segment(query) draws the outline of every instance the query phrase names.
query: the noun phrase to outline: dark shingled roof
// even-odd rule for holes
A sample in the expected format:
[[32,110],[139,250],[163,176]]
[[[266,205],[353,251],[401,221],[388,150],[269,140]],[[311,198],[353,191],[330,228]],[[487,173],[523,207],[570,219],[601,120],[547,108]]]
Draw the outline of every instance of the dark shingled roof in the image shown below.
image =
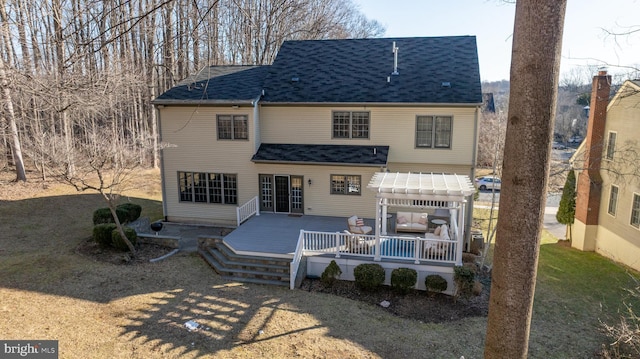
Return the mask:
[[253,162],[286,163],[324,164],[347,165],[378,166],[382,166],[386,165],[389,150],[389,146],[368,146],[346,145],[321,145],[299,144],[266,144],[262,143],[252,159]]
[[204,69],[194,76],[186,79],[161,95],[152,102],[155,104],[175,104],[196,102],[201,103],[250,103],[259,98],[269,66],[212,66]]
[[[265,95],[262,101],[276,103],[431,103],[454,104],[478,104],[482,102],[481,86],[475,36],[452,36],[447,37],[386,38],[331,40],[285,41],[270,69],[265,82]],[[392,75],[394,68],[394,56],[392,49],[394,40],[398,49],[398,75]]]
[[[194,77],[183,81],[154,100],[154,104],[209,103],[251,103],[265,91],[262,102],[273,103],[356,103],[481,104],[482,99],[476,41],[475,36],[388,38],[292,41],[284,42],[272,66],[213,66],[205,69]],[[398,49],[398,75],[392,75],[394,68],[394,56],[392,49],[394,40]]]

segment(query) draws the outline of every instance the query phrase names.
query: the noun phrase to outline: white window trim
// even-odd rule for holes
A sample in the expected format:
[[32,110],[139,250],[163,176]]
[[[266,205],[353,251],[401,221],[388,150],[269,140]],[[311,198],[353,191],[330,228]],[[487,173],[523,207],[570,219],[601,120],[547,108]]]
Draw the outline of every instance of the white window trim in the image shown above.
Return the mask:
[[[608,161],[613,161],[615,157],[615,152],[617,144],[617,131],[609,131],[607,132],[606,145],[604,155],[604,159]],[[615,134],[615,141],[614,145],[613,152],[609,158],[609,146],[610,142],[611,134]]]
[[[619,190],[619,186],[611,184],[609,188],[609,194],[607,204],[607,214],[615,218],[616,218],[617,214],[618,205],[620,192]],[[611,197],[613,186],[617,189],[615,206],[612,213],[608,210],[610,209]]]
[[633,214],[633,205],[635,197],[638,196],[640,199],[640,193],[634,192],[632,195],[631,199],[631,203],[629,216],[629,220],[628,224],[633,228],[640,231],[640,224],[638,227],[634,226],[631,222]]

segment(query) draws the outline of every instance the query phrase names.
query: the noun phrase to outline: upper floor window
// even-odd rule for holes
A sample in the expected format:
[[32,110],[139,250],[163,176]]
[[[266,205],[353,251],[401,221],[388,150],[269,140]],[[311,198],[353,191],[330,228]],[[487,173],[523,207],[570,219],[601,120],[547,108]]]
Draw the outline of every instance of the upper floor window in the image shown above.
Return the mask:
[[416,121],[416,147],[421,148],[451,148],[452,128],[452,116],[417,116]]
[[633,197],[630,224],[636,228],[640,228],[640,195],[634,193]]
[[238,140],[240,139],[244,140],[248,139],[248,115],[217,115],[217,127],[218,139]]
[[357,175],[331,175],[331,194],[358,195],[361,193],[361,176]]
[[237,204],[237,175],[233,174],[199,173],[201,172],[182,172],[178,172],[179,196],[181,202],[221,203],[226,204]]
[[608,213],[614,216],[616,215],[617,202],[618,196],[618,187],[613,185],[611,185],[610,190],[610,194],[608,208]]
[[617,134],[616,132],[609,132],[608,137],[608,139],[606,151],[606,159],[611,160],[613,159],[615,151],[616,138]]
[[332,113],[333,117],[333,138],[341,138],[364,139],[369,138],[370,114],[369,112],[347,111],[335,111]]

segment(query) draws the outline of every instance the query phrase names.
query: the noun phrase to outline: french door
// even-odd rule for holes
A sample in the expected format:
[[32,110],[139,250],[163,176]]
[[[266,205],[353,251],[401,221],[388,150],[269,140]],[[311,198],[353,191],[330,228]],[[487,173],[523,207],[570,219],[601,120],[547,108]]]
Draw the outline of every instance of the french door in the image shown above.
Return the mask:
[[276,213],[304,213],[303,198],[303,177],[291,175],[270,175],[264,174],[259,176],[260,190],[260,203],[261,211],[272,211]]

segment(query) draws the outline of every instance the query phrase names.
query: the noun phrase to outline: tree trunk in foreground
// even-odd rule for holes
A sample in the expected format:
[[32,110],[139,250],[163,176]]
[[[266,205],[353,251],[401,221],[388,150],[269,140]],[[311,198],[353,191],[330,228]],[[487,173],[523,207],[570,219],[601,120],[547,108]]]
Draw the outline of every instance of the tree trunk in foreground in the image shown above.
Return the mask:
[[503,168],[500,213],[498,220],[488,322],[485,347],[485,358],[527,358],[527,353],[539,251],[540,235],[544,214],[551,148],[551,143],[557,95],[561,44],[566,0],[518,0],[516,4],[510,84],[510,98]]

